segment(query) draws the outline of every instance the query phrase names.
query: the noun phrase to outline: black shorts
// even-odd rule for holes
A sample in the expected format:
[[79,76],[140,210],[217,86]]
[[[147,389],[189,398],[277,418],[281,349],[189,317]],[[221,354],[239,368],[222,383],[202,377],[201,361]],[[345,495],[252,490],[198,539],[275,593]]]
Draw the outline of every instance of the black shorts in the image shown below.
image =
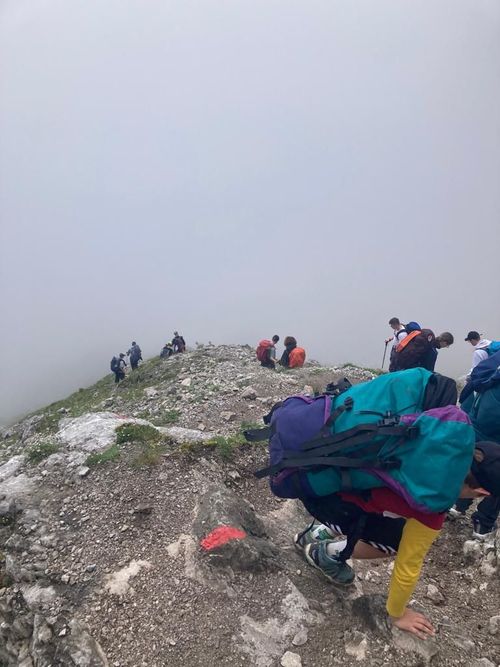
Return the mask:
[[355,523],[363,516],[365,520],[360,535],[361,540],[387,554],[395,554],[398,550],[406,519],[388,517],[378,514],[365,512],[362,508],[352,503],[342,500],[338,494],[318,498],[311,498],[301,499],[308,512],[319,522],[332,528],[336,532],[347,536]]

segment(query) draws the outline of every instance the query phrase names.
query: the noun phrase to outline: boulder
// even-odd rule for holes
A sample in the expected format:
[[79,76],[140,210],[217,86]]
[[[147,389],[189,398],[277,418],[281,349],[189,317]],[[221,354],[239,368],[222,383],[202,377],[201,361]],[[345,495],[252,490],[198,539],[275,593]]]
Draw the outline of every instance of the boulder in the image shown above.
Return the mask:
[[200,499],[193,531],[200,546],[200,556],[206,562],[217,567],[229,567],[234,570],[241,571],[251,570],[256,571],[277,567],[278,551],[274,544],[268,539],[264,525],[247,502],[225,487],[212,484]]

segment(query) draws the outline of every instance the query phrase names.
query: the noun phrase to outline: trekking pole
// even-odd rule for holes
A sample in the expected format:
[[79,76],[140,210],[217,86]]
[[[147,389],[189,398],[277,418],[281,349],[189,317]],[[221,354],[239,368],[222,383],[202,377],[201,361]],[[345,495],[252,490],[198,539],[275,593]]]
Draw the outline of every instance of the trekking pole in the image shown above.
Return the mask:
[[381,367],[382,370],[384,366],[387,349],[387,346],[389,341],[385,341],[385,346],[384,350],[383,359]]

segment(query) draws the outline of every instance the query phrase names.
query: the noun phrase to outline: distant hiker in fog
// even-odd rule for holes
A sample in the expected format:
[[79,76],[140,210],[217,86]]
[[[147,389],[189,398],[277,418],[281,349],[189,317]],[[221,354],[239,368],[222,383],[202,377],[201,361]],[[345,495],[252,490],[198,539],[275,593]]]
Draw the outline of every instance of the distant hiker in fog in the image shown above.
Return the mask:
[[184,339],[176,330],[174,333],[174,337],[172,341],[173,349],[174,353],[180,353],[185,352],[186,346],[186,344]]
[[114,356],[111,361],[110,366],[111,370],[115,375],[115,385],[125,378],[125,370],[127,366],[124,353],[120,353],[118,357]]
[[142,353],[140,348],[138,344],[134,341],[133,341],[130,348],[127,353],[129,357],[130,363],[132,370],[137,369],[139,361],[142,361]]
[[172,347],[172,342],[167,342],[164,346],[161,351],[160,356],[162,358],[168,358],[174,354],[173,345]]
[[295,368],[302,367],[304,364],[306,356],[305,350],[302,348],[297,346],[297,342],[295,338],[291,336],[287,336],[284,340],[285,349],[279,362],[284,368]]
[[260,341],[256,349],[256,356],[263,367],[275,369],[276,361],[276,345],[279,340],[279,335],[274,335],[271,340],[265,339]]

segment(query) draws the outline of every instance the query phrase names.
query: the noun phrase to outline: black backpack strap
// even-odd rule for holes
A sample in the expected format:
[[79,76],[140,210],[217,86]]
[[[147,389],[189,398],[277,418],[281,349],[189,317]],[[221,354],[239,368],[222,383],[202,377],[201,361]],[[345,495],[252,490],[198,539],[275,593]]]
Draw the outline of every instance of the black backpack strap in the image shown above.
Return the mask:
[[258,429],[254,429],[244,430],[243,434],[245,438],[248,442],[257,442],[267,440],[271,437],[273,430],[270,426]]

